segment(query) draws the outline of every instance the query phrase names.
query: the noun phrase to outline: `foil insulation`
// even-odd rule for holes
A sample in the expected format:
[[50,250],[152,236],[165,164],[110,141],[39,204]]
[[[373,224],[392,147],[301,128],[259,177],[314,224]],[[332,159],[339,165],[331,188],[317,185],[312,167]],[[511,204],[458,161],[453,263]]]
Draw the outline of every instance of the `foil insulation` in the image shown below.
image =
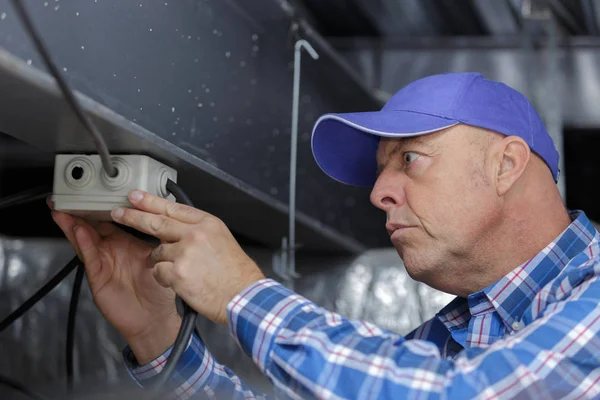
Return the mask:
[[[107,393],[117,394],[117,398],[133,398],[128,394],[137,389],[124,368],[121,352],[126,343],[99,313],[93,301],[86,282],[83,286],[76,322],[74,394],[67,395],[66,388],[65,350],[67,317],[74,272],[65,281],[0,335],[0,374],[10,377],[51,398],[108,398]],[[356,258],[331,258],[298,256],[298,269],[302,275],[293,285],[297,292],[324,307],[348,318],[365,320],[401,334],[406,334],[447,304],[452,298],[413,280],[408,276],[395,250],[391,248],[370,251]],[[0,237],[0,310],[2,318],[18,307],[67,263],[74,255],[70,245],[62,239],[25,239]],[[253,363],[237,346],[224,326],[218,326],[200,318],[199,329],[208,347],[219,362],[231,368],[257,390],[270,391],[270,385]],[[272,254],[263,249],[245,248],[269,277]],[[23,398],[10,389],[0,386],[0,399]]]

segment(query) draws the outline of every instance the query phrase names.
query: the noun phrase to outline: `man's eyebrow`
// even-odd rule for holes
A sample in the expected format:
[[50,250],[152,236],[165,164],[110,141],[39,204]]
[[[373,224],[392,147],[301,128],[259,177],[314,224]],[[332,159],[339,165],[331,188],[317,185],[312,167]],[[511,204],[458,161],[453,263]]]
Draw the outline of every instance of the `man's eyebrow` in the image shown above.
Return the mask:
[[419,136],[413,136],[415,137],[403,138],[399,140],[400,144],[396,147],[403,147],[411,145],[421,145],[425,146],[432,147],[433,145],[430,140],[424,139],[423,137]]

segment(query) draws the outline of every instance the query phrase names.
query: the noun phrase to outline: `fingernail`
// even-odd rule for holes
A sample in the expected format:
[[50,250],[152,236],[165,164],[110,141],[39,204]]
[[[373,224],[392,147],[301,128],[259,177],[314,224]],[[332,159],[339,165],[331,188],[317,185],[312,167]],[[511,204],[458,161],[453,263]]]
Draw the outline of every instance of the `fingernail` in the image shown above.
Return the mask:
[[124,214],[124,209],[121,207],[120,207],[112,210],[111,214],[113,218],[117,219],[121,218]]
[[134,191],[130,194],[130,199],[134,201],[140,201],[143,197],[143,193],[140,191],[136,191],[138,190]]

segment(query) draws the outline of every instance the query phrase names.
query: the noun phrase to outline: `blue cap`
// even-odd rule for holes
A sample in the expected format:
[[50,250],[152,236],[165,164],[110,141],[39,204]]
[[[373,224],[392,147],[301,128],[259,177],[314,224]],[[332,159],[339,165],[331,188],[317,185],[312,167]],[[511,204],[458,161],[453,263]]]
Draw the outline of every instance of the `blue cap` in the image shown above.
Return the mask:
[[396,93],[380,111],[324,115],[316,122],[312,136],[312,150],[317,163],[323,171],[331,177],[345,184],[372,187],[376,180],[376,151],[381,137],[397,138],[418,136],[442,130],[458,124],[466,124],[494,131],[509,136],[520,136],[548,165],[556,182],[559,176],[558,162],[559,155],[540,117],[531,104],[523,94],[502,83],[488,80],[478,73],[448,73],[427,77],[413,82]]

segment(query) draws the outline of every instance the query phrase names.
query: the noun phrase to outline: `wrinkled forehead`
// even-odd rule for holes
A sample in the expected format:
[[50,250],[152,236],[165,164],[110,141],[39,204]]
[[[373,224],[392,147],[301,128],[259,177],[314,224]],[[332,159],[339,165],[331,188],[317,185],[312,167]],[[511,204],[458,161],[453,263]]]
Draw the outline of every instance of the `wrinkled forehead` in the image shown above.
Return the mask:
[[377,152],[377,164],[381,165],[387,162],[389,158],[405,151],[414,151],[439,152],[451,147],[462,147],[471,144],[476,144],[484,138],[488,138],[495,137],[500,138],[505,136],[498,133],[475,127],[464,124],[460,124],[455,126],[435,132],[416,136],[401,138],[381,138]]

